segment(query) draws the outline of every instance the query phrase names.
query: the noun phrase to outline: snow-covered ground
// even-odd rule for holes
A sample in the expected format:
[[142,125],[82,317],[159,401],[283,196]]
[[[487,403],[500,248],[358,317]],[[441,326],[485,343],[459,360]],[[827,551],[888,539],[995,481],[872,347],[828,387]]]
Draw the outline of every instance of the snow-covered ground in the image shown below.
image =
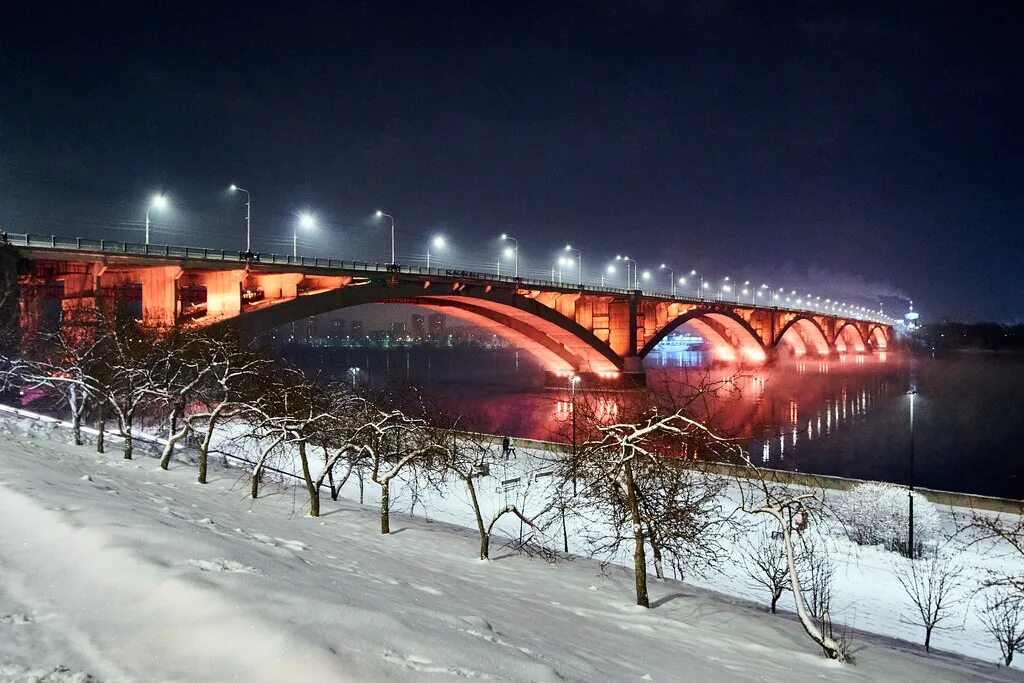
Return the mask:
[[872,680],[1021,680],[1020,673],[948,654],[924,655],[917,647],[859,633],[856,666],[826,662],[789,617],[769,615],[744,602],[675,581],[652,582],[653,610],[633,606],[632,577],[624,570],[581,559],[552,563],[495,549],[492,562],[476,560],[477,540],[472,532],[439,522],[396,514],[390,536],[380,536],[375,508],[326,499],[321,520],[306,517],[303,491],[289,486],[271,487],[254,504],[237,469],[214,469],[208,486],[194,484],[195,469],[177,462],[165,473],[149,458],[123,462],[118,452],[97,456],[90,448],[67,445],[60,427],[2,418],[0,438],[0,680],[174,680],[420,680],[462,678],[509,680]]

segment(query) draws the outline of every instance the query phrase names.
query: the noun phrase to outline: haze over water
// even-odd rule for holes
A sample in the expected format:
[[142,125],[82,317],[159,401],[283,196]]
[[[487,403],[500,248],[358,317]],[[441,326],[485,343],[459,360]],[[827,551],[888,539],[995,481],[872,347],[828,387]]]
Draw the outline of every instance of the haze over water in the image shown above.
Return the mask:
[[[784,361],[767,368],[742,372],[733,394],[707,407],[712,424],[726,434],[749,438],[749,450],[755,461],[767,467],[849,477],[907,483],[910,469],[910,386],[917,386],[914,410],[914,480],[921,487],[1015,498],[1024,497],[1024,417],[1018,404],[1006,397],[1024,396],[1024,355],[955,354],[939,357],[913,357],[891,353],[838,360]],[[568,390],[543,389],[543,371],[528,354],[512,350],[410,348],[395,350],[291,347],[286,354],[306,370],[339,379],[356,366],[362,380],[381,388],[390,380],[417,386],[426,396],[462,418],[461,424],[489,433],[570,442],[570,403]],[[654,353],[646,360],[649,387],[656,392],[699,379],[704,359],[700,351]],[[622,393],[582,392],[577,397],[611,420],[627,399]],[[729,378],[736,370],[714,370],[711,379]]]

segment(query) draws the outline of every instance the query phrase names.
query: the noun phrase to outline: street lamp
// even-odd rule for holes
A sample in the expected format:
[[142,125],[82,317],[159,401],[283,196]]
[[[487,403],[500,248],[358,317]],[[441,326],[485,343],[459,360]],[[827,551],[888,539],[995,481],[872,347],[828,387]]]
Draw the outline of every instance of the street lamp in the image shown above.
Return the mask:
[[508,241],[513,244],[514,266],[514,273],[516,278],[519,278],[518,263],[518,255],[519,247],[518,240],[502,232],[501,239],[503,241]]
[[375,214],[378,218],[385,217],[390,220],[391,238],[391,261],[390,265],[392,266],[396,265],[395,248],[395,222],[393,216],[378,209]]
[[703,274],[699,274],[697,270],[691,270],[689,275],[694,278],[695,276],[696,292],[698,299],[703,299],[703,290],[711,285],[704,280]]
[[154,208],[158,209],[162,209],[166,208],[168,202],[166,196],[159,194],[153,195],[149,204],[146,209],[145,220],[145,243],[147,246],[150,242],[150,210]]
[[430,267],[430,261],[431,257],[430,248],[432,247],[437,250],[443,250],[446,246],[446,239],[441,235],[436,235],[428,246],[426,253],[426,266],[429,271]]
[[915,400],[917,393],[916,383],[912,383],[910,388],[907,394],[910,398],[910,429],[909,452],[909,465],[908,500],[909,505],[908,534],[908,557],[913,559],[915,555],[914,548],[914,444],[914,414]]
[[626,285],[627,289],[630,288],[630,263],[632,263],[633,273],[634,273],[633,280],[633,289],[638,289],[637,262],[627,256],[620,255],[616,255],[616,261],[620,260],[626,263]]
[[581,252],[578,248],[574,248],[571,244],[567,244],[564,251],[575,252],[576,254],[578,266],[578,272],[579,284],[581,288],[583,285],[584,279],[582,263],[582,256]]
[[246,233],[246,254],[251,253],[251,197],[249,191],[234,184],[229,187],[232,192],[243,192],[246,196],[246,224],[247,228]]
[[299,227],[306,229],[311,229],[316,227],[316,221],[314,216],[308,212],[299,213],[299,217],[296,223],[293,227],[293,258],[297,257],[297,231]]
[[349,371],[351,378],[351,383],[353,390],[356,386],[357,378],[360,371],[360,367],[350,367]]
[[563,267],[568,268],[572,266],[573,262],[572,258],[564,257],[559,257],[558,261],[557,278],[557,283],[562,285],[563,281],[563,277],[562,273]]
[[575,471],[577,448],[577,433],[576,410],[576,388],[581,380],[580,376],[574,374],[569,377],[570,399],[570,407],[572,423],[572,449],[574,469],[573,475],[574,495],[576,492],[576,482]]
[[670,267],[663,263],[659,266],[659,269],[669,271],[671,285],[670,290],[670,294],[672,298],[675,298],[676,292],[676,282],[674,274],[674,270]]
[[616,273],[614,265],[609,264],[606,268],[605,272],[602,272],[600,276],[600,282],[601,288],[605,286],[606,273],[610,275]]

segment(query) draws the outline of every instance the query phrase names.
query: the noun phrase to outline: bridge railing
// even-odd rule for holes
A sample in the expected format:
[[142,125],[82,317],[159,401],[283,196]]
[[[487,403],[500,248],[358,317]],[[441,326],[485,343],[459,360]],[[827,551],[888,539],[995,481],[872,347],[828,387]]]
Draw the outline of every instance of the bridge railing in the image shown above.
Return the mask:
[[[412,266],[393,266],[388,264],[315,257],[283,255],[268,253],[248,254],[238,251],[181,246],[148,244],[114,240],[0,232],[0,242],[22,247],[68,251],[199,260],[247,264],[285,265],[352,272],[379,273],[393,273],[448,277],[465,277],[484,281],[543,287],[568,291],[586,291],[598,294],[613,294],[626,295],[639,294],[686,303],[726,303],[743,305],[739,300],[713,299],[668,295],[664,293],[593,285],[564,283],[547,280],[501,275],[485,272]],[[892,324],[893,320],[846,312],[841,314],[843,318]],[[839,315],[839,312],[810,308],[770,307],[793,312]]]

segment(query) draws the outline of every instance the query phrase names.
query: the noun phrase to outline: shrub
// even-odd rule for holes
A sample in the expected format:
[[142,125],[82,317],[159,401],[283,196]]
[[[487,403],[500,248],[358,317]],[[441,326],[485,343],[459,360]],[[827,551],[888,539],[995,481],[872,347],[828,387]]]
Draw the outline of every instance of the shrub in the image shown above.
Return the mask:
[[[906,553],[908,538],[908,492],[906,488],[891,483],[865,482],[858,485],[838,498],[834,506],[834,512],[843,525],[847,538],[860,545],[882,545],[888,550]],[[914,537],[918,552],[938,540],[941,526],[937,508],[919,493],[914,492]]]

